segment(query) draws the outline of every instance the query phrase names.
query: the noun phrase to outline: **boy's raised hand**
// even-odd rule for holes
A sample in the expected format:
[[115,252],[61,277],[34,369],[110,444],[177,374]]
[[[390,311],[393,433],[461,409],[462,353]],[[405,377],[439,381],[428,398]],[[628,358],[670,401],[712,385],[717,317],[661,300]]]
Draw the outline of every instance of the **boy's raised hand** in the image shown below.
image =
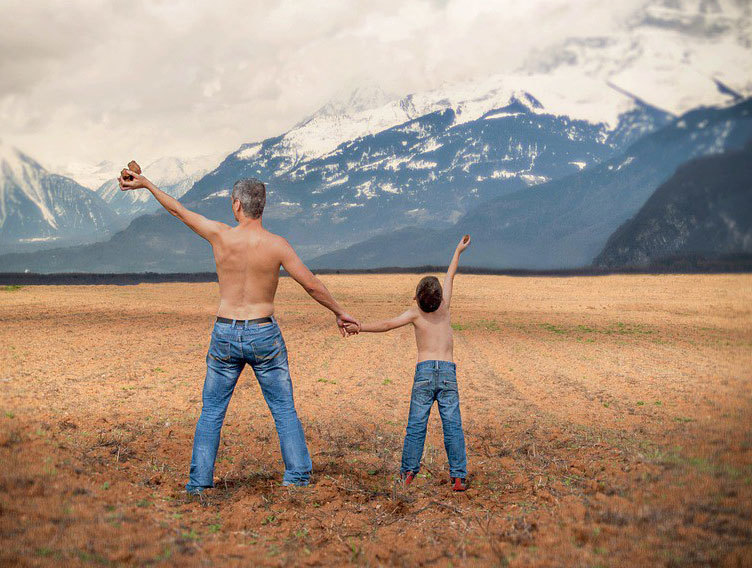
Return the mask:
[[470,235],[466,234],[462,238],[457,246],[457,250],[460,254],[461,253],[469,247],[471,240]]

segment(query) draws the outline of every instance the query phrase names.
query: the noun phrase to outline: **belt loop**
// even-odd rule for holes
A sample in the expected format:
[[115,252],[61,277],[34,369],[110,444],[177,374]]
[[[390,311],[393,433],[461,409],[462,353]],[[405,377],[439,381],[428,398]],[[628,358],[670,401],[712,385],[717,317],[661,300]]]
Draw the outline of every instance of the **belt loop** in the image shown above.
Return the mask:
[[232,327],[235,328],[236,326],[237,320],[233,318],[232,323]]
[[436,360],[434,362],[434,369],[437,370],[439,369],[439,362],[440,361]]

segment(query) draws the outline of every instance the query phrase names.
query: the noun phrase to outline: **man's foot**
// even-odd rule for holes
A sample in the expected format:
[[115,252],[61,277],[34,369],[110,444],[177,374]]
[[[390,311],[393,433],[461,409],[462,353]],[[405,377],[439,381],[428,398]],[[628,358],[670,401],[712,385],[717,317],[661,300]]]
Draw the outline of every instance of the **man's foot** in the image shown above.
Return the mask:
[[405,472],[401,474],[401,480],[404,488],[407,489],[414,479],[415,477],[415,473],[413,472]]
[[450,481],[452,486],[452,491],[462,492],[468,490],[468,484],[465,478],[452,477]]
[[201,496],[203,492],[204,492],[206,488],[202,487],[193,487],[191,488],[186,488],[186,494],[190,496]]

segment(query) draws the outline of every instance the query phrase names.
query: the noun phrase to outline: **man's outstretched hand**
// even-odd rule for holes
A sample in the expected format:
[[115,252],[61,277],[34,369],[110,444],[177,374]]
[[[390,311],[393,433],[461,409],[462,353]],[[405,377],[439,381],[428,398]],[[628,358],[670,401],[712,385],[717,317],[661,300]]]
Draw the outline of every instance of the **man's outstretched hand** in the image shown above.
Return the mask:
[[360,322],[348,314],[343,312],[342,314],[338,315],[336,319],[337,324],[343,337],[357,334],[360,330]]
[[[128,169],[124,169],[118,178],[119,186],[122,191],[146,188],[150,182],[146,177],[133,171]],[[125,179],[124,175],[130,176],[133,179]]]

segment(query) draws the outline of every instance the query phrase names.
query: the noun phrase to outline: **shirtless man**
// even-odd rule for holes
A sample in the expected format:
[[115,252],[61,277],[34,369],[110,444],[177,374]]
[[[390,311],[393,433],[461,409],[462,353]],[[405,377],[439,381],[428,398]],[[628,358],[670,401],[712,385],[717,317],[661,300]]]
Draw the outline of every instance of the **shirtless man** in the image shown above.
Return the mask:
[[[159,189],[145,177],[130,170],[125,170],[132,180],[118,178],[121,190],[148,189],[162,206],[212,245],[219,283],[220,302],[208,352],[202,411],[196,429],[187,492],[195,494],[213,486],[213,474],[223,420],[238,378],[246,362],[252,367],[275,422],[285,466],[283,485],[308,485],[312,466],[301,423],[295,409],[286,346],[274,315],[274,301],[281,267],[319,303],[333,312],[343,337],[357,332],[360,324],[343,310],[324,285],[303,263],[287,241],[263,228],[262,215],[266,200],[266,191],[263,183],[253,178],[237,181],[232,190],[231,205],[237,225],[233,227],[206,218],[188,209],[180,202]],[[345,324],[352,326],[346,331]]]
[[409,486],[419,471],[423,452],[428,420],[433,403],[437,401],[443,429],[445,447],[448,458],[452,491],[463,491],[467,489],[467,465],[464,435],[462,427],[456,371],[453,355],[453,339],[450,321],[450,307],[454,280],[458,267],[460,255],[470,244],[470,235],[465,235],[458,244],[445,276],[443,288],[435,276],[425,276],[417,285],[415,298],[416,304],[398,316],[378,322],[358,324],[346,324],[346,329],[352,332],[385,332],[409,324],[413,324],[417,348],[417,361],[402,457],[401,474],[405,487]]

